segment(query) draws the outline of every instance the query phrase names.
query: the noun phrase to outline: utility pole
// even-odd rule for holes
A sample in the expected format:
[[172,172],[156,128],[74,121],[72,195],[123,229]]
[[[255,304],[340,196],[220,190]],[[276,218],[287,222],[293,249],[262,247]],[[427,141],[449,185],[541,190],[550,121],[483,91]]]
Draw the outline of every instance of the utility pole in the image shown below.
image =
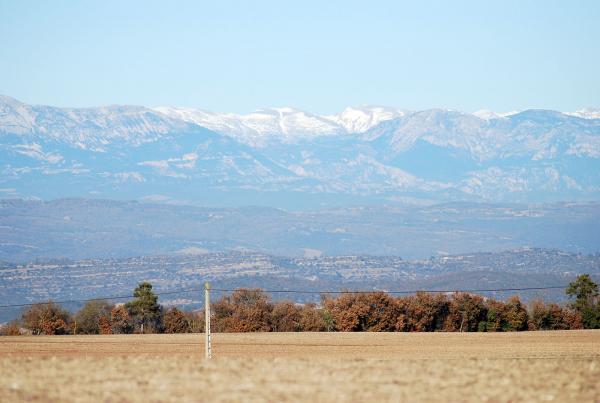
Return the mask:
[[205,356],[206,360],[211,359],[211,343],[210,322],[211,317],[210,310],[210,284],[207,282],[205,282]]

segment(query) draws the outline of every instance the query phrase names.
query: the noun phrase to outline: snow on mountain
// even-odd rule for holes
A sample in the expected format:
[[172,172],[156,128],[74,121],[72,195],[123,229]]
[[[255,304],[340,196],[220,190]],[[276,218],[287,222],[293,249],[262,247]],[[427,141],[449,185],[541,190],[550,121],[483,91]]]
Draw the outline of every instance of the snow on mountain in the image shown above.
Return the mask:
[[438,147],[447,148],[466,152],[475,161],[484,161],[499,158],[524,157],[534,160],[551,160],[567,154],[596,158],[600,131],[600,123],[593,120],[585,121],[573,118],[560,112],[541,110],[530,110],[502,117],[485,120],[471,114],[435,109],[413,113],[403,118],[383,123],[364,133],[363,138],[380,143],[384,146],[384,152],[399,155],[412,149],[418,144],[425,143]]
[[473,115],[484,120],[488,120],[501,118],[502,117],[498,114],[490,110],[484,109],[477,111],[473,113]]
[[484,120],[488,120],[505,118],[516,114],[520,112],[521,111],[514,110],[509,112],[499,113],[486,109],[481,109],[471,114],[473,115],[480,118]]
[[[485,120],[497,119],[511,116],[523,112],[518,110],[514,110],[509,112],[499,113],[486,109],[482,109],[472,113],[473,115]],[[600,108],[584,108],[578,111],[570,112],[561,112],[566,115],[587,119],[600,119]]]
[[35,118],[32,114],[29,106],[14,99],[6,96],[0,95],[0,127],[4,131],[18,134],[22,134],[31,132],[35,122]]
[[368,130],[382,122],[405,116],[407,111],[387,107],[373,106],[364,106],[362,107],[349,107],[337,115],[323,116],[326,118],[334,122],[345,129],[349,133],[362,133]]
[[241,117],[241,121],[247,126],[262,134],[272,135],[283,134],[290,137],[297,136],[306,136],[310,137],[322,135],[327,135],[339,133],[339,128],[334,124],[319,116],[310,114],[306,112],[288,107],[282,108],[274,108],[261,110]]
[[158,107],[153,109],[168,116],[197,124],[215,131],[229,135],[244,143],[256,146],[264,146],[269,140],[276,140],[284,142],[292,142],[299,139],[313,138],[318,136],[340,134],[344,131],[339,125],[325,118],[296,109],[287,107],[279,108],[270,108],[256,111],[249,114],[242,115],[227,113],[213,113],[191,108]]
[[0,96],[0,132],[21,135],[35,135],[42,136],[45,140],[51,139],[71,144],[83,149],[88,148],[103,150],[104,146],[115,141],[122,141],[132,144],[140,144],[148,141],[152,141],[167,133],[177,131],[184,131],[190,128],[189,124],[181,120],[174,119],[141,106],[108,106],[92,108],[60,108],[48,106],[28,105],[6,96]]
[[425,142],[438,147],[445,147],[466,151],[473,157],[477,159],[483,159],[491,157],[494,153],[497,145],[503,141],[502,137],[497,137],[485,130],[490,123],[473,115],[459,112],[439,109],[431,109],[410,114],[403,118],[383,123],[366,132],[363,137],[370,141],[376,141],[385,145],[386,153],[397,155],[407,151],[412,148],[419,142]]
[[224,113],[220,114],[194,108],[174,107],[169,107],[164,106],[152,108],[153,110],[169,117],[196,124],[214,131],[234,136],[242,136],[248,132],[248,128],[244,127],[240,120],[238,115],[229,113]]
[[335,115],[317,115],[293,108],[287,107],[262,109],[248,114],[215,113],[193,108],[169,107],[157,107],[153,109],[170,117],[194,123],[218,132],[227,134],[247,144],[258,146],[263,146],[270,141],[292,142],[322,136],[362,133],[382,122],[398,118],[407,115],[407,111],[392,108],[376,106],[363,106],[361,107],[348,107],[339,114]]
[[14,189],[13,194],[29,197],[61,197],[66,190],[68,195],[141,198],[160,193],[166,198],[215,203],[251,203],[247,197],[255,195],[253,202],[260,204],[277,192],[283,205],[301,205],[308,200],[319,201],[325,194],[337,203],[341,195],[349,201],[364,197],[387,201],[405,198],[443,201],[454,200],[509,200],[532,201],[600,198],[600,119],[595,119],[596,108],[567,114],[543,109],[501,114],[483,110],[472,114],[440,109],[411,112],[385,107],[350,107],[336,115],[321,116],[292,108],[268,108],[248,114],[215,113],[193,108],[110,106],[94,108],[63,108],[28,105],[8,97],[0,97],[0,189]]
[[600,108],[584,108],[580,110],[573,112],[565,112],[565,114],[586,119],[600,119]]

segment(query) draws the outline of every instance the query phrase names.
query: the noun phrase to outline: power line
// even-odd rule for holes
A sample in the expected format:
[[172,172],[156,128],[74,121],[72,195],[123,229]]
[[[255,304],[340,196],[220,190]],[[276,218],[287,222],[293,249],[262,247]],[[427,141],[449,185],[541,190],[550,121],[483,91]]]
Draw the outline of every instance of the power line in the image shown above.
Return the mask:
[[[534,287],[512,288],[484,289],[464,289],[442,290],[431,290],[423,289],[398,291],[370,290],[364,291],[362,290],[324,291],[294,290],[261,290],[262,292],[269,293],[284,293],[307,294],[366,294],[382,292],[388,294],[414,294],[419,292],[428,293],[444,293],[467,292],[497,292],[541,290],[560,289],[566,288],[566,286],[551,286],[547,287]],[[221,289],[213,288],[213,291],[230,292],[237,291],[234,289]]]
[[[134,298],[134,295],[122,295],[120,296],[113,296],[99,297],[84,299],[63,300],[55,301],[43,301],[30,303],[14,304],[4,305],[0,305],[0,308],[22,307],[29,306],[44,304],[48,304],[52,303],[59,304],[76,303],[97,301],[106,300],[112,300],[127,299]],[[205,291],[203,289],[183,289],[181,290],[168,291],[162,292],[158,292],[154,294],[158,296],[163,295],[183,294],[181,293]]]
[[[377,290],[345,290],[341,291],[319,290],[259,290],[268,294],[369,294],[382,292],[388,294],[394,294],[398,295],[407,294],[414,294],[420,292],[429,293],[482,292],[502,292],[523,291],[563,289],[567,286],[548,286],[546,287],[532,287],[510,288],[482,289],[466,289],[444,290],[429,290],[425,289],[417,290],[395,290],[391,291]],[[111,296],[82,299],[51,301],[4,305],[0,305],[0,308],[13,308],[54,303],[59,304],[88,302],[106,300],[114,300],[135,298],[133,295],[121,295],[119,296]],[[180,294],[191,292],[203,292],[204,288],[193,288],[186,289],[158,292],[154,294],[158,296]],[[212,291],[221,292],[232,292],[242,290],[247,290],[250,288],[225,289],[213,288]]]

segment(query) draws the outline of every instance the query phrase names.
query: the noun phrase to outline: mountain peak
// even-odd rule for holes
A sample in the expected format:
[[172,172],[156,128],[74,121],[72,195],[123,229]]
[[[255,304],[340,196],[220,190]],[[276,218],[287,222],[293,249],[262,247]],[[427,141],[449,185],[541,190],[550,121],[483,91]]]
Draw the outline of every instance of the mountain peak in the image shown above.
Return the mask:
[[593,108],[587,107],[574,112],[565,112],[565,114],[586,119],[600,119],[600,108]]
[[366,106],[357,106],[345,108],[340,114],[336,115],[324,116],[328,119],[339,125],[349,133],[363,133],[375,126],[384,121],[395,119],[406,115],[408,111],[381,106]]
[[22,102],[12,97],[5,95],[0,94],[0,104],[23,104]]
[[473,113],[473,115],[480,118],[484,120],[488,120],[501,118],[502,116],[499,114],[487,109],[482,109]]

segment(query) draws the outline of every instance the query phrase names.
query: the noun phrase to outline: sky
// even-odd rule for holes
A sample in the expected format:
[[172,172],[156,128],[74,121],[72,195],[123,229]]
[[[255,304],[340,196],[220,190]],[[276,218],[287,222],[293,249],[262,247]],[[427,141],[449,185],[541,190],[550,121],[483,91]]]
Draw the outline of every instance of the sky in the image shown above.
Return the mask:
[[142,1],[0,1],[0,93],[28,103],[78,107],[113,104],[162,105],[196,107],[212,111],[246,113],[265,107],[291,106],[321,114],[335,113],[350,105],[384,105],[415,110],[439,107],[470,112],[485,108],[500,112],[532,108],[572,111],[587,107],[600,107],[600,1],[360,1]]

